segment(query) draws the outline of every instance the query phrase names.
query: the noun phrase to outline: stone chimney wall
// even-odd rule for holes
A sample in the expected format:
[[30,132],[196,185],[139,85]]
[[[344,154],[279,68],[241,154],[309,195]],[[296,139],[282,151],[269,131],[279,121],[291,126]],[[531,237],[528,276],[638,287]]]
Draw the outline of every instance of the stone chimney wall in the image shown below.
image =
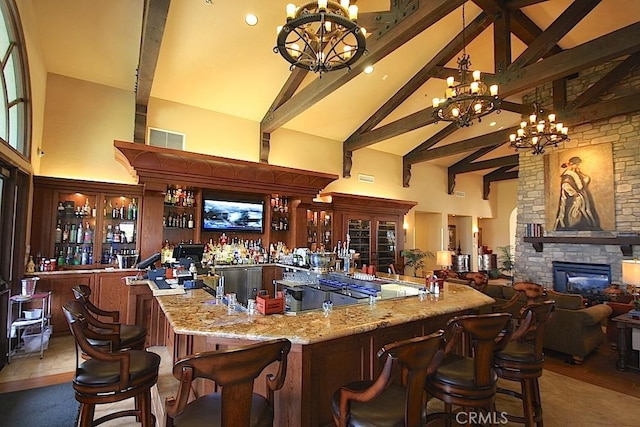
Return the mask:
[[[529,152],[521,152],[519,162],[518,206],[515,257],[515,280],[529,280],[553,289],[552,261],[603,264],[610,264],[613,283],[621,283],[621,261],[632,257],[624,257],[619,246],[563,243],[544,243],[543,252],[536,252],[531,243],[524,242],[526,223],[545,223],[544,155],[533,155]],[[569,141],[556,148],[548,148],[547,153],[557,150],[607,143],[611,143],[613,154],[616,231],[582,231],[578,232],[562,231],[545,231],[544,236],[614,237],[621,233],[634,232],[640,234],[640,112],[633,114],[615,116],[602,120],[569,127]],[[567,82],[567,100],[569,107],[573,100],[619,63],[613,62],[586,70]],[[636,69],[600,99],[606,100],[640,92],[640,71]],[[551,84],[539,89],[538,99],[551,100]],[[640,258],[640,246],[633,246],[633,257]],[[531,103],[536,94],[530,94],[523,102]],[[557,120],[562,122],[562,117],[558,115]]]

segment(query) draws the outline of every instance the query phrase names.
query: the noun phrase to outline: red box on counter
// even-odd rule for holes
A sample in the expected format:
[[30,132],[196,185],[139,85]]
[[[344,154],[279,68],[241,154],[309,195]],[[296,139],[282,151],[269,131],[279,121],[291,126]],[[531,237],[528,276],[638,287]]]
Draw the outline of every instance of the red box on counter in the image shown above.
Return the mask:
[[256,296],[256,300],[257,310],[263,314],[267,314],[284,313],[284,300],[285,302],[284,292],[278,291],[275,297],[270,297],[267,293]]

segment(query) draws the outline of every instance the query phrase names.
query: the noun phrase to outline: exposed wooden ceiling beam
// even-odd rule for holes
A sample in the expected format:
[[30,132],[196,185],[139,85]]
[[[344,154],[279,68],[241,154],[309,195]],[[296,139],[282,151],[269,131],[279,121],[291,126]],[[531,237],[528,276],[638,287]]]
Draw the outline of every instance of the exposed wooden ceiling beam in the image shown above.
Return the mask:
[[412,150],[408,155],[415,154],[425,150],[427,150],[448,136],[454,133],[459,128],[453,123],[451,123],[444,128]]
[[506,166],[497,169],[483,176],[483,199],[488,200],[490,192],[490,185],[492,182],[499,181],[517,179],[519,173],[517,170],[511,172],[512,166]]
[[[386,102],[355,131],[352,136],[358,135],[371,130],[423,85],[429,78],[433,76],[433,70],[438,66],[443,66],[451,60],[463,49],[465,38],[468,43],[480,34],[490,25],[492,21],[485,13],[480,13],[467,27],[463,33],[459,33],[456,37],[441,50]],[[351,137],[346,140],[347,146]]]
[[[563,122],[569,126],[573,126],[584,123],[590,122],[607,118],[612,116],[632,113],[640,111],[640,98],[639,94],[635,93],[624,97],[597,103],[574,110],[557,111],[557,115],[563,118]],[[489,146],[502,143],[507,143],[509,134],[515,131],[519,127],[512,127],[455,143],[440,147],[430,149],[404,156],[403,163],[410,165],[426,161],[459,154]]]
[[[587,68],[640,50],[640,46],[637,42],[640,37],[640,23],[636,23],[571,49],[566,50],[518,70],[505,73],[500,79],[504,82],[500,87],[501,98],[515,95],[520,92],[575,73]],[[374,143],[408,132],[435,122],[432,116],[433,107],[428,107],[410,115],[358,136],[351,141],[346,148],[352,151],[366,147]]]
[[142,29],[136,86],[136,104],[134,122],[134,142],[141,143],[145,143],[146,133],[146,112],[154,77],[161,44],[170,4],[171,0],[146,0],[144,4]]
[[450,167],[451,172],[458,174],[459,173],[463,173],[476,171],[493,168],[504,166],[508,166],[513,167],[518,165],[518,161],[519,155],[517,154],[507,156],[499,157],[492,159],[467,163],[463,165],[459,165]]
[[506,7],[512,10],[516,10],[525,7],[536,4],[541,3],[548,1],[549,0],[506,0]]
[[640,44],[636,41],[640,39],[640,22],[628,26],[573,48],[565,50],[554,55],[520,69],[509,72],[503,76],[500,91],[502,98],[514,95],[522,91],[581,71],[589,67],[601,64],[613,59],[640,51]]
[[360,61],[352,67],[352,71],[334,71],[323,75],[322,79],[317,78],[275,110],[268,120],[261,123],[262,132],[272,132],[345,84],[362,72],[367,64],[377,62],[411,39],[443,18],[462,4],[466,0],[435,0],[427,2],[420,2],[420,7],[413,13],[408,16],[378,39],[368,39],[367,61]]
[[631,55],[615,67],[599,80],[591,86],[575,99],[570,105],[575,108],[584,106],[597,99],[601,95],[620,81],[625,76],[640,64],[640,52]]
[[574,2],[541,34],[535,39],[515,61],[509,65],[508,70],[515,70],[531,64],[537,61],[557,46],[557,42],[561,39],[597,5],[602,0],[583,0]]

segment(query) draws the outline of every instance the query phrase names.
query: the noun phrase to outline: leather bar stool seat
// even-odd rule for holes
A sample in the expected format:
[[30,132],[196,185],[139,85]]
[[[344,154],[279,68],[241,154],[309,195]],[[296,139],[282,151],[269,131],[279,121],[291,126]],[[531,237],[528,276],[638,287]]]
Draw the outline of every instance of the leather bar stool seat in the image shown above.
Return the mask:
[[395,342],[384,346],[378,353],[379,360],[384,364],[381,372],[377,378],[373,380],[351,382],[334,392],[332,402],[332,410],[335,424],[339,427],[362,427],[423,426],[426,419],[426,399],[424,384],[427,375],[435,371],[444,353],[444,331],[440,330],[430,335]]
[[[73,384],[76,400],[81,403],[79,427],[92,427],[117,418],[131,416],[141,423],[142,427],[155,427],[155,419],[151,409],[151,388],[157,383],[160,361],[160,356],[151,352],[131,349],[120,351],[105,352],[89,343],[85,333],[90,328],[82,304],[77,301],[69,301],[62,308],[76,343],[77,360]],[[95,405],[117,402],[134,397],[135,409],[115,411],[94,420]],[[105,334],[104,339],[119,340],[117,334]],[[80,352],[87,355],[88,359],[78,364]]]
[[[86,318],[89,323],[90,332],[87,333],[87,339],[93,346],[105,349],[109,351],[131,348],[140,350],[144,349],[147,336],[147,330],[144,326],[137,325],[123,324],[119,322],[119,312],[103,310],[92,303],[89,298],[91,294],[91,290],[89,286],[83,285],[77,285],[72,288],[75,298],[82,306]],[[111,333],[118,333],[118,339],[115,343],[111,340],[104,340],[99,334],[109,334]]]
[[428,414],[428,423],[437,418],[444,418],[447,426],[451,425],[454,405],[476,412],[483,411],[488,414],[495,410],[495,396],[497,389],[497,374],[493,368],[493,356],[496,349],[502,349],[509,339],[511,332],[510,326],[511,313],[492,313],[490,314],[457,316],[447,321],[447,343],[444,359],[436,371],[427,377],[425,387],[428,397],[434,397],[444,402],[445,412]]
[[506,413],[506,419],[512,422],[522,423],[528,426],[543,427],[542,408],[538,378],[542,376],[544,363],[543,342],[545,328],[554,310],[555,301],[543,301],[525,307],[521,316],[519,328],[515,331],[508,344],[494,355],[494,369],[499,377],[505,380],[518,382],[520,386],[520,392],[504,388],[498,388],[497,392],[509,395],[522,400],[523,416]]

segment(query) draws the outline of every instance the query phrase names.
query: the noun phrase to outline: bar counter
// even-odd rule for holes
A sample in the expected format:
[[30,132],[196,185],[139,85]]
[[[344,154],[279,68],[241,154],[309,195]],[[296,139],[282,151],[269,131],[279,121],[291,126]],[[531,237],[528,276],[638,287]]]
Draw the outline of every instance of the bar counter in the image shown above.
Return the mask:
[[[199,352],[231,348],[269,339],[285,337],[292,342],[284,388],[276,393],[274,426],[333,426],[330,406],[331,396],[341,385],[354,381],[375,378],[380,368],[376,354],[383,345],[394,341],[427,334],[445,326],[447,320],[456,315],[472,312],[475,308],[494,303],[493,299],[464,284],[444,283],[444,290],[437,298],[428,296],[422,301],[416,296],[382,300],[373,305],[361,304],[334,307],[328,317],[320,310],[302,311],[295,315],[279,314],[266,315],[241,312],[228,313],[225,305],[214,303],[215,297],[201,289],[189,290],[183,295],[157,296],[156,300],[167,319],[168,346],[175,359]],[[273,371],[269,367],[255,383],[256,391],[264,393],[264,375]],[[212,391],[212,385],[200,384],[197,391],[201,394]],[[402,281],[414,279],[401,276]]]
[[300,312],[294,315],[282,314],[263,315],[259,313],[251,315],[245,312],[235,312],[228,314],[227,307],[216,303],[215,297],[201,289],[189,290],[183,295],[158,296],[157,300],[175,333],[185,335],[201,335],[213,337],[252,340],[260,341],[283,337],[287,338],[294,344],[306,345],[371,331],[376,329],[399,325],[472,309],[494,302],[491,298],[465,285],[445,283],[444,290],[439,297],[427,296],[422,302],[417,296],[378,301],[375,305],[361,304],[334,307],[327,318],[321,310],[311,310]]

